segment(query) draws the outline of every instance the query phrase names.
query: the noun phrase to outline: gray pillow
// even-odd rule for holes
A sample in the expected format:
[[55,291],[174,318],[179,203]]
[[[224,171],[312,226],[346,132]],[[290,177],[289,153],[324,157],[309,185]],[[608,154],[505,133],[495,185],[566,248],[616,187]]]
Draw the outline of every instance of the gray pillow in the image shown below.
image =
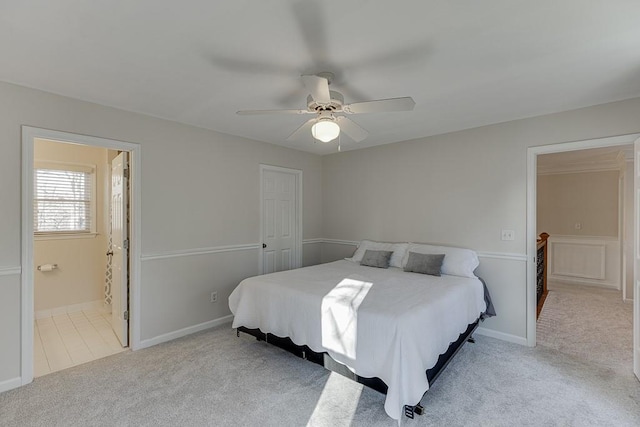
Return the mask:
[[388,268],[389,266],[390,259],[394,251],[386,251],[366,250],[360,263],[363,266],[368,266],[382,268]]
[[409,252],[408,260],[404,270],[406,272],[412,272],[437,276],[441,276],[441,269],[445,256],[444,254],[424,254],[413,252]]

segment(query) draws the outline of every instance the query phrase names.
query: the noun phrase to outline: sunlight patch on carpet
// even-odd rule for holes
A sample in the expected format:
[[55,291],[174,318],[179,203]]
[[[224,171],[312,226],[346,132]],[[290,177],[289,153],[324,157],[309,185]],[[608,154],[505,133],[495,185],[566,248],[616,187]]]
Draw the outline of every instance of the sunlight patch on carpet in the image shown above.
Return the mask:
[[320,396],[313,412],[307,424],[308,427],[319,426],[349,426],[353,421],[358,405],[362,391],[364,386],[354,382],[336,373],[332,372],[329,377]]

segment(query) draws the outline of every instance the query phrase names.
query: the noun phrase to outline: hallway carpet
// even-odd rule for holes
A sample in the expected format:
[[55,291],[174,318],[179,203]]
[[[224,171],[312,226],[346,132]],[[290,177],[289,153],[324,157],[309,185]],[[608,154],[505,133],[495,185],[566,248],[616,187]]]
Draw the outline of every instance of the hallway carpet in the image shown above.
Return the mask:
[[624,302],[620,291],[591,286],[549,282],[549,293],[537,323],[537,344],[560,352],[569,356],[599,364],[604,368],[615,370],[622,374],[632,369],[633,359],[633,302]]

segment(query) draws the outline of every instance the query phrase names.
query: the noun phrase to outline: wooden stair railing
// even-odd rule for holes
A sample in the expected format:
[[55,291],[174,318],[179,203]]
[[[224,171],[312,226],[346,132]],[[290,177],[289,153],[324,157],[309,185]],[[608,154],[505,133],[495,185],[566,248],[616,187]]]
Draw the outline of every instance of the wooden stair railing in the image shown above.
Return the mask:
[[547,252],[549,233],[543,232],[537,237],[537,253],[536,257],[537,267],[537,279],[536,283],[537,305],[537,317],[539,316],[548,293],[547,284],[547,267],[548,263]]

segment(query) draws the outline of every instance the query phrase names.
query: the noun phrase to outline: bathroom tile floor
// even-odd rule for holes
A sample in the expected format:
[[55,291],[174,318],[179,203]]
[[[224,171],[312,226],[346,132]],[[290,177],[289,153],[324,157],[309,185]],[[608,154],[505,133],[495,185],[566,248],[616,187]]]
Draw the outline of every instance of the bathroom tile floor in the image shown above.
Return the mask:
[[126,350],[121,345],[111,327],[111,313],[102,313],[96,310],[85,310],[36,320],[34,328],[34,377],[37,377],[111,355]]

